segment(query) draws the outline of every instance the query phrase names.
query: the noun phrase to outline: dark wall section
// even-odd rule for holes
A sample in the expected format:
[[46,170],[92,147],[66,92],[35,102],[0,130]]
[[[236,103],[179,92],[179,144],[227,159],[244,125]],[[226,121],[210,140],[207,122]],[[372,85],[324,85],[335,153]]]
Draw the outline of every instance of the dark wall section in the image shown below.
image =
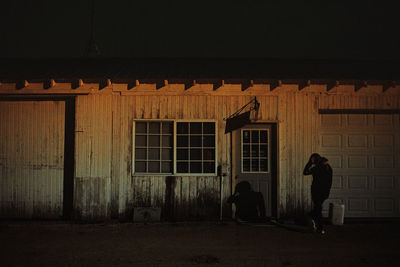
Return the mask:
[[74,161],[75,147],[75,98],[74,97],[66,99],[65,112],[65,137],[64,160],[64,183],[63,206],[63,217],[66,219],[70,219],[72,214],[73,208],[73,195],[74,177],[75,159]]

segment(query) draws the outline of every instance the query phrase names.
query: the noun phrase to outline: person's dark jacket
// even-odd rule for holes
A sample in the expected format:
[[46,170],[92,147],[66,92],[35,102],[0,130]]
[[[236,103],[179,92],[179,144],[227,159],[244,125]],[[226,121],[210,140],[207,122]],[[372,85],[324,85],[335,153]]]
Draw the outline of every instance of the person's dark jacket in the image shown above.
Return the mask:
[[331,167],[328,163],[328,160],[325,158],[320,158],[316,164],[312,164],[311,160],[307,163],[302,174],[307,175],[311,174],[313,178],[311,188],[311,195],[313,200],[324,200],[329,197],[330,191],[332,184],[332,178],[333,172]]

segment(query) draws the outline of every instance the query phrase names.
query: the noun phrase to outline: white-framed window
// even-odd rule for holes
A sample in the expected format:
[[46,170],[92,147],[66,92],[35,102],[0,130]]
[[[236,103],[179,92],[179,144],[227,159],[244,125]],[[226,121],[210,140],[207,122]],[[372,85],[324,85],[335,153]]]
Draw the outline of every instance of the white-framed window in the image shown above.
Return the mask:
[[215,173],[215,157],[216,151],[215,140],[216,136],[215,131],[215,122],[176,122],[177,129],[176,140],[177,140],[176,145],[176,173]]
[[215,175],[216,173],[216,138],[217,134],[216,121],[204,120],[135,120],[133,126],[133,175]]
[[269,129],[241,129],[241,167],[242,173],[268,173],[270,168],[269,163]]
[[140,173],[171,173],[173,169],[173,121],[138,121],[135,123],[134,154],[134,159],[135,172]]

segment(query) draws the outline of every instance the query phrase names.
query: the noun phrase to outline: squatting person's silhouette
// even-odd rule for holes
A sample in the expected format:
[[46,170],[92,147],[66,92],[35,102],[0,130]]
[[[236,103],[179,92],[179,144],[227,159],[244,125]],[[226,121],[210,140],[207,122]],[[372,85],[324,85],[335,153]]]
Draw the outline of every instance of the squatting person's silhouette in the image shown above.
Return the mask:
[[239,221],[252,222],[261,222],[265,221],[265,208],[264,199],[262,193],[253,191],[249,182],[247,181],[242,181],[237,184],[235,188],[235,193],[227,199],[229,204],[234,203],[236,208],[235,218]]

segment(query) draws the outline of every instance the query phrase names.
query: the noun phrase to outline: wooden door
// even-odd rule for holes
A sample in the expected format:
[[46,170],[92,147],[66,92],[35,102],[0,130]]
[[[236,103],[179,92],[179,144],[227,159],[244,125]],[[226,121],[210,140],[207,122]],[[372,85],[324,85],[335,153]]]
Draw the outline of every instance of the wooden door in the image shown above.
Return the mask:
[[265,201],[266,215],[271,216],[271,166],[271,125],[263,124],[255,124],[253,125],[248,125],[242,128],[232,132],[233,157],[234,185],[242,181],[248,181],[251,185],[253,190],[262,193]]

